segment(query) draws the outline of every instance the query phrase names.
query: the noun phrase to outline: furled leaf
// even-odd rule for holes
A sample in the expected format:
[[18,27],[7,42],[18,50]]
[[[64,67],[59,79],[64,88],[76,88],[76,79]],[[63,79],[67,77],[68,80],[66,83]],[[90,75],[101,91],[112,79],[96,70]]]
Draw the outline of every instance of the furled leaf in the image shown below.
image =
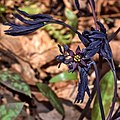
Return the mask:
[[74,73],[70,72],[66,71],[67,72],[63,72],[59,74],[54,77],[53,76],[50,80],[51,83],[56,82],[63,81],[76,80],[77,80],[77,76],[76,72],[72,72]]
[[0,120],[15,120],[17,116],[18,116],[21,111],[23,107],[24,103],[8,103],[10,104],[2,105],[0,107]]
[[0,83],[13,90],[18,92],[22,93],[31,97],[31,92],[29,87],[18,73],[16,73],[9,71],[1,71],[0,74]]
[[[100,83],[101,94],[104,110],[106,118],[107,116],[107,115],[110,109],[110,105],[111,105],[114,92],[114,77],[112,71],[111,70],[105,74]],[[92,111],[92,120],[101,120],[101,115],[99,106],[98,97],[96,96],[94,104]]]
[[65,112],[64,114],[64,109],[62,104],[57,96],[54,92],[48,85],[41,83],[37,83],[37,86],[39,90],[44,96],[48,98],[48,99],[52,105],[60,114],[64,116]]

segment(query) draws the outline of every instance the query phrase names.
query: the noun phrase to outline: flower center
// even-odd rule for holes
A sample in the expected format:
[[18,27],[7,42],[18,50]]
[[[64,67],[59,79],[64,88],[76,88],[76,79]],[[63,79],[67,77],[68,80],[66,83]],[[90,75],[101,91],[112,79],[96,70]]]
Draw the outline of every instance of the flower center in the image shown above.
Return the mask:
[[81,56],[77,55],[74,56],[74,61],[76,62],[80,62],[80,60]]

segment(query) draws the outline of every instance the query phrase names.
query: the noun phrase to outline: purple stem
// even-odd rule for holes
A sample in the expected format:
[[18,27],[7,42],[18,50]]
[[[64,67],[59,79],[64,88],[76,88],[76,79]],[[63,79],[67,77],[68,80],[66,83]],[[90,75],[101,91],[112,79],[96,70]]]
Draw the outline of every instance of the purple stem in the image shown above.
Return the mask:
[[111,119],[114,108],[116,100],[117,94],[117,78],[114,64],[113,59],[110,61],[107,59],[106,59],[109,64],[110,67],[113,73],[114,77],[114,94],[111,107],[110,106],[110,111],[108,115],[106,120],[110,120]]
[[98,70],[96,65],[94,61],[93,60],[93,65],[95,70],[96,78],[96,87],[98,99],[101,113],[102,120],[105,120],[104,108],[103,107],[101,95],[99,83],[100,81],[100,74],[99,76],[100,71]]
[[[97,69],[97,67],[95,63],[93,62],[94,67],[96,74],[96,86],[98,97],[99,104],[101,113],[102,120],[105,120],[104,108],[103,107],[102,100],[101,96],[99,83],[100,79],[100,73],[102,65],[101,62],[102,64],[102,59],[100,55],[99,58],[99,67],[101,67]],[[99,30],[99,26],[97,24],[97,16],[96,18],[95,10],[92,3],[92,0],[89,0],[89,3],[91,7],[93,15],[94,21],[96,28],[96,30]]]
[[89,0],[89,1],[93,15],[94,22],[96,27],[96,30],[99,30],[99,26],[97,24],[97,19],[93,5],[91,0]]
[[87,103],[80,116],[79,120],[83,120],[84,116],[87,114],[88,110],[90,107],[90,105],[95,95],[96,91],[96,84],[94,82],[94,87],[92,91],[91,95],[88,101],[87,102]]

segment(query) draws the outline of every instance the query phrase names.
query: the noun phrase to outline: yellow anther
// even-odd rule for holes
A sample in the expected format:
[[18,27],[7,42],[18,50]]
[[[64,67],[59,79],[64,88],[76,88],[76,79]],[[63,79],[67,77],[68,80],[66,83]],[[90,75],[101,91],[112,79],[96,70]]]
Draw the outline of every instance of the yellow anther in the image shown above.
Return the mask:
[[75,63],[76,62],[80,62],[80,58],[82,58],[78,55],[75,55],[74,58]]

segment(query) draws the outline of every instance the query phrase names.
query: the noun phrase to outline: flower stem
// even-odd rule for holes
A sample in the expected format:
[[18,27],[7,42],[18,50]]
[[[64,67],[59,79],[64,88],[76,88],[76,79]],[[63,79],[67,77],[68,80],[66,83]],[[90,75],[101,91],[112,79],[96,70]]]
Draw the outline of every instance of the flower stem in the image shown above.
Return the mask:
[[[99,65],[97,70],[97,68],[96,64],[93,63],[95,69],[96,75],[96,89],[97,91],[99,104],[101,113],[102,120],[105,120],[105,115],[103,106],[102,102],[102,98],[101,95],[100,88],[99,84],[100,80],[101,77],[100,72],[102,68],[101,69],[102,65],[101,62],[102,64],[102,58],[103,57],[99,56],[99,62],[98,66]],[[89,4],[90,4],[93,15],[94,22],[96,27],[96,30],[99,30],[99,26],[97,24],[97,18],[95,12],[95,11],[92,0],[89,0]]]
[[111,119],[114,108],[116,100],[117,94],[117,78],[114,64],[113,59],[110,60],[110,61],[107,59],[106,59],[109,64],[110,67],[113,73],[114,77],[114,94],[111,107],[110,106],[110,110],[108,116],[106,120],[110,120]]
[[84,116],[86,115],[88,110],[89,110],[90,106],[91,103],[95,95],[96,91],[96,84],[94,82],[94,87],[92,91],[91,95],[87,102],[85,107],[82,112],[79,118],[79,120],[83,120]]
[[[101,79],[100,75],[100,71],[99,70],[101,69],[97,69],[97,67],[95,63],[93,61],[94,70],[95,68],[96,78],[96,87],[98,99],[101,113],[102,120],[105,120],[105,115],[103,106],[102,101],[101,95],[99,81],[100,83],[100,77]],[[98,62],[102,63],[102,58],[99,56],[100,61]],[[99,63],[99,65],[100,65],[100,64]]]
[[94,8],[92,2],[92,0],[89,0],[89,4],[90,4],[93,16],[94,21],[96,28],[96,30],[99,30],[99,26],[97,24],[97,19]]

